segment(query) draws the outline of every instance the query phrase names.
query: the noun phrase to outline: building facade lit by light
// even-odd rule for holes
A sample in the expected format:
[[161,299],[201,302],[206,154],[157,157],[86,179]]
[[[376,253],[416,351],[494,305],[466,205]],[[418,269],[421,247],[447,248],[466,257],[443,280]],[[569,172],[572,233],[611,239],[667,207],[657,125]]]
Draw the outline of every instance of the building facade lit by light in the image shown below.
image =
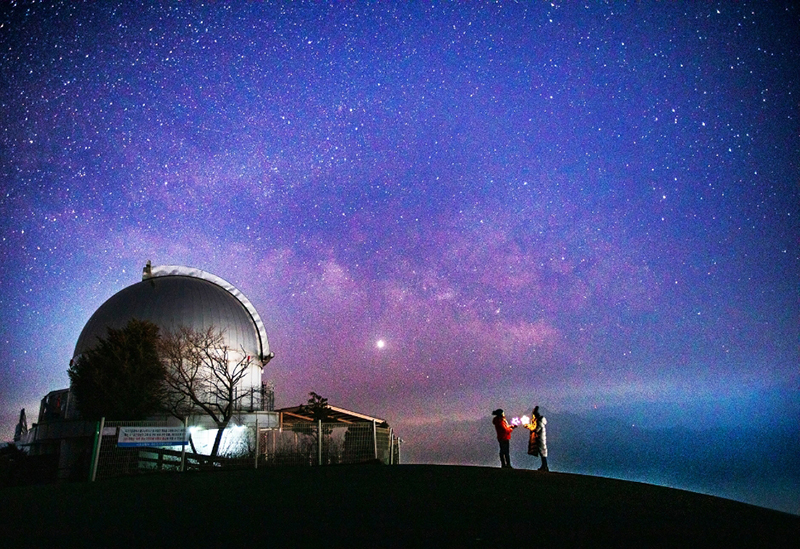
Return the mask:
[[[222,278],[199,269],[176,265],[154,266],[148,261],[143,270],[142,280],[117,292],[99,307],[86,323],[77,341],[72,360],[76,360],[108,335],[108,329],[123,329],[131,318],[150,322],[159,327],[160,333],[174,333],[183,327],[201,333],[211,329],[222,333],[222,345],[227,348],[229,364],[246,363],[248,371],[236,387],[235,394],[244,396],[238,400],[237,421],[241,423],[258,421],[263,428],[276,427],[280,416],[274,412],[274,394],[272,385],[262,382],[263,369],[275,355],[270,348],[264,323],[254,306],[240,290]],[[72,390],[68,388],[49,392],[42,400],[37,421],[18,442],[32,454],[58,454],[60,471],[71,469],[92,430],[92,422],[82,422]],[[206,415],[196,414],[187,419],[201,438],[216,435],[216,425]],[[165,421],[178,422],[175,418],[163,417]]]

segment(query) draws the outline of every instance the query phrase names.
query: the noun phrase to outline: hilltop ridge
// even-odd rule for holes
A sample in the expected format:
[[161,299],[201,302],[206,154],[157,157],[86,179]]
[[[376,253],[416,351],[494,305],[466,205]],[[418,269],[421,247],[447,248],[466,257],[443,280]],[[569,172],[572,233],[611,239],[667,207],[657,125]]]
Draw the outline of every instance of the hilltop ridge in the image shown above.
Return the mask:
[[0,491],[4,541],[15,547],[37,546],[56,541],[67,545],[140,546],[177,541],[202,545],[260,542],[273,547],[304,547],[323,543],[325,547],[407,547],[454,546],[487,547],[531,545],[569,547],[591,546],[706,547],[791,547],[800,533],[800,517],[716,497],[645,484],[580,475],[478,467],[427,465],[359,465],[312,468],[288,468],[157,475],[111,479],[90,484],[85,483],[15,487]]

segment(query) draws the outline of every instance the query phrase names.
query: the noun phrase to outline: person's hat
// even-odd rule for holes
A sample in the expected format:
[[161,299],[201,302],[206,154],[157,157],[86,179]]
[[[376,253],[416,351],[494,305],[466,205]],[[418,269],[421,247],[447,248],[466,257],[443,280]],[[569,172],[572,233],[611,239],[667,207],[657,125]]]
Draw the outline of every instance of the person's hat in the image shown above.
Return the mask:
[[504,414],[504,411],[501,409],[497,409],[491,413],[493,414],[491,415],[499,416]]

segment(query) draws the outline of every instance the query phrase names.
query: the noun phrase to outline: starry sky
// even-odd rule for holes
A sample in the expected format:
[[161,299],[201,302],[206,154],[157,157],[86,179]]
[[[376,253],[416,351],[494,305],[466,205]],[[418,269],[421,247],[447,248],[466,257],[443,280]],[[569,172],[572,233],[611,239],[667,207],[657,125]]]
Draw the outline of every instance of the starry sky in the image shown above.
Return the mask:
[[[800,425],[799,302],[800,244],[799,132],[800,11],[789,2],[616,3],[536,2],[169,3],[18,1],[0,5],[0,401],[3,439],[10,439],[20,407],[34,420],[42,395],[68,385],[66,369],[80,331],[95,309],[116,292],[140,280],[144,263],[192,265],[221,277],[239,287],[263,317],[275,356],[264,376],[275,383],[277,407],[301,404],[315,390],[336,405],[386,418],[404,439],[407,461],[495,465],[498,457],[489,413],[498,406],[517,416],[539,403],[548,414],[555,441],[575,440],[566,424],[676,429],[687,442],[699,429],[712,448],[737,428],[758,437],[776,429],[795,437]],[[551,468],[604,473],[569,459],[552,447]],[[778,501],[767,492],[757,503],[800,513],[800,496]],[[642,480],[683,486],[678,468],[668,480],[638,474]],[[608,447],[629,436],[612,428]]]

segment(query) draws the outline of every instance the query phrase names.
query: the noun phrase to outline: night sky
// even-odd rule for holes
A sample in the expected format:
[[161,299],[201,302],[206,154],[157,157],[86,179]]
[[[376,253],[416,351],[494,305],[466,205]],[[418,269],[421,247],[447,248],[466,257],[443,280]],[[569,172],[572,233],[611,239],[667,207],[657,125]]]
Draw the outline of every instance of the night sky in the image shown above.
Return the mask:
[[[799,139],[800,11],[789,2],[595,3],[504,2],[498,3],[162,3],[3,2],[0,8],[0,403],[2,439],[10,439],[21,407],[34,422],[42,395],[69,385],[66,370],[81,329],[97,307],[121,289],[140,280],[144,263],[195,266],[239,287],[263,317],[275,357],[264,373],[276,386],[276,406],[298,405],[316,390],[333,404],[388,419],[405,442],[405,461],[498,465],[490,410],[521,416],[538,403],[549,417],[552,469],[636,478],[747,499],[757,488],[717,470],[714,486],[684,482],[680,463],[664,460],[668,478],[576,460],[574,423],[606,449],[634,439],[611,423],[650,433],[669,428],[684,447],[700,442],[726,456],[727,433],[745,433],[740,456],[768,469],[780,450],[766,452],[761,439],[776,432],[791,442],[800,428],[800,234]],[[800,512],[800,472],[768,481],[795,495],[767,490],[758,504]]]

